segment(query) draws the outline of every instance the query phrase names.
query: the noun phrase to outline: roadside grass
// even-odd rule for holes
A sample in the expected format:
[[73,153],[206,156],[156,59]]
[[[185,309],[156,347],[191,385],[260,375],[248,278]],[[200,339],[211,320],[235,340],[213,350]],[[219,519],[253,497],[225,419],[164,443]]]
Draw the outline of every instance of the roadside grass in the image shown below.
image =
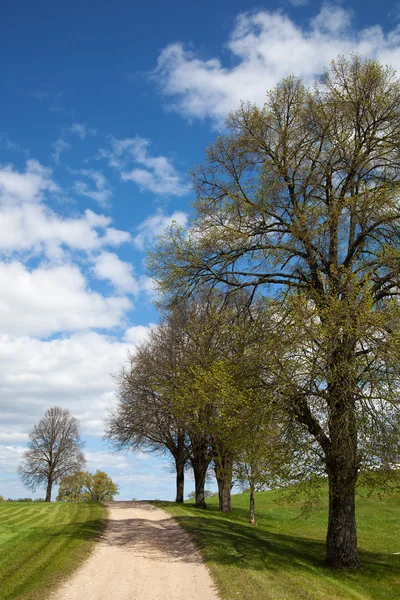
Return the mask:
[[107,511],[106,507],[98,503],[22,503],[0,502],[0,600],[43,600],[69,575],[74,571],[89,554],[96,540],[103,530]]
[[361,492],[357,500],[358,541],[364,568],[358,572],[332,572],[324,564],[327,517],[326,493],[319,506],[308,519],[299,516],[302,502],[289,503],[282,500],[282,493],[275,491],[256,493],[256,527],[248,523],[249,494],[241,494],[232,497],[233,512],[228,515],[218,512],[218,498],[209,498],[207,510],[196,509],[193,504],[177,505],[173,503],[157,502],[157,506],[169,512],[190,533],[200,549],[223,600],[272,600],[398,600],[400,596],[400,555],[393,554],[400,551],[400,494],[373,495],[369,497]]

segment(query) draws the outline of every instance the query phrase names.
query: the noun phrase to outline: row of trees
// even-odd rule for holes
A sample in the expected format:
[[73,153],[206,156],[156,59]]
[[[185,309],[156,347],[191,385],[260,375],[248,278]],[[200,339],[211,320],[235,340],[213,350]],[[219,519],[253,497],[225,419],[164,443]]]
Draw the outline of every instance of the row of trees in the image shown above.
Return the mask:
[[83,500],[100,501],[113,500],[114,495],[118,494],[118,487],[102,470],[92,474],[82,471],[86,461],[83,451],[84,443],[81,439],[79,421],[67,410],[56,406],[48,409],[30,434],[28,445],[18,470],[24,484],[34,491],[39,487],[44,487],[46,491],[45,502],[50,502],[53,485],[60,483],[57,501],[79,501]]
[[[296,76],[284,80],[268,94],[263,108],[246,103],[227,118],[227,134],[221,136],[207,149],[206,162],[193,171],[195,215],[187,232],[174,225],[160,241],[149,261],[150,273],[159,281],[162,307],[168,307],[159,329],[136,355],[130,357],[130,367],[119,375],[121,403],[110,419],[108,436],[118,445],[170,450],[176,462],[178,477],[181,481],[186,457],[195,472],[197,505],[202,505],[201,488],[208,462],[214,460],[223,508],[233,461],[243,452],[251,457],[255,439],[261,440],[268,459],[278,457],[280,478],[308,480],[310,473],[326,473],[329,483],[329,515],[326,550],[328,564],[334,568],[357,568],[361,565],[357,547],[355,495],[358,476],[363,467],[372,479],[380,462],[390,466],[399,450],[400,295],[400,83],[392,69],[355,55],[349,60],[338,58],[310,90]],[[225,307],[220,312],[214,308],[218,302]]]
[[176,502],[184,502],[184,474],[187,464],[193,469],[195,484],[195,502],[197,507],[205,508],[205,485],[208,468],[212,462],[218,486],[220,510],[230,512],[232,483],[235,478],[250,488],[254,519],[254,492],[257,487],[282,479],[284,471],[296,462],[288,459],[295,435],[292,425],[290,437],[285,429],[290,425],[284,414],[269,410],[268,392],[261,382],[266,373],[260,350],[270,333],[264,325],[263,308],[261,304],[250,312],[247,310],[248,298],[244,293],[222,306],[217,294],[204,291],[190,300],[183,300],[171,310],[166,311],[158,327],[152,330],[146,342],[129,357],[129,366],[123,368],[117,377],[120,396],[119,404],[108,420],[107,436],[117,449],[139,449],[156,452],[168,452],[172,455],[176,470]]

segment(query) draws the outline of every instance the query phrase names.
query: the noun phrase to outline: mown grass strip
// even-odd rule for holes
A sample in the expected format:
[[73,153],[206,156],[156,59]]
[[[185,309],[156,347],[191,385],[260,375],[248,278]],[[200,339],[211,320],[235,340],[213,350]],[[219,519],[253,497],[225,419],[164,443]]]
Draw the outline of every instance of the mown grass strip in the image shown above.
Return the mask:
[[0,504],[0,600],[37,600],[45,598],[61,581],[72,573],[90,553],[96,540],[103,530],[106,516],[106,508],[100,504],[90,503],[74,504],[46,503],[14,505],[5,502]]
[[257,526],[252,526],[247,521],[249,498],[247,494],[233,496],[233,512],[227,516],[219,512],[216,498],[210,499],[209,509],[202,511],[191,505],[176,505],[172,503],[156,503],[175,517],[180,524],[190,532],[200,549],[216,583],[222,598],[226,600],[241,598],[249,600],[398,600],[400,596],[400,557],[393,554],[400,549],[400,494],[393,494],[381,500],[377,497],[358,497],[357,504],[359,542],[364,568],[362,572],[335,573],[326,568],[324,563],[327,516],[327,503],[324,499],[318,509],[309,519],[299,518],[300,503],[292,504],[278,501],[281,495],[275,491],[257,494]]

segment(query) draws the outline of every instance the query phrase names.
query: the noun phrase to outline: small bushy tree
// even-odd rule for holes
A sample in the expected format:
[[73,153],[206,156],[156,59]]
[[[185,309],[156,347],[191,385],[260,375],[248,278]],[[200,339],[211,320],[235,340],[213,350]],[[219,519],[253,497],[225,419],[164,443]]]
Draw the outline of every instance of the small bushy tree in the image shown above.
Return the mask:
[[113,501],[114,496],[118,494],[118,487],[106,473],[98,470],[93,474],[87,472],[81,471],[77,473],[66,477],[61,480],[57,500],[63,502],[73,502],[90,501],[94,502]]

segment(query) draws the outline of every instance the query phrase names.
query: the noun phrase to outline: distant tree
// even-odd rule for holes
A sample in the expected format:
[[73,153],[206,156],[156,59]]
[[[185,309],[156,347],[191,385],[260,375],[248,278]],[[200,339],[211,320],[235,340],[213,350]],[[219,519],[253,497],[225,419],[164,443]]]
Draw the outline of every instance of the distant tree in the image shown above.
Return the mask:
[[113,501],[115,495],[118,495],[119,491],[118,487],[106,473],[98,470],[94,474],[90,474],[86,481],[86,485],[91,501],[98,502],[109,501]]
[[[209,498],[215,495],[213,491],[205,489],[204,492],[204,498]],[[187,495],[187,498],[191,500],[195,500],[196,498],[196,493],[194,490]]]
[[113,501],[115,495],[119,495],[118,487],[106,473],[98,470],[93,474],[87,472],[81,471],[72,475],[64,477],[60,483],[57,501],[66,502],[73,502],[90,501],[94,502]]
[[39,487],[46,486],[46,492],[45,502],[51,502],[52,485],[59,482],[63,477],[80,471],[85,463],[85,458],[82,451],[84,444],[80,436],[79,422],[69,411],[58,407],[49,408],[36,426],[35,425],[29,437],[28,448],[24,453],[23,458],[18,470],[24,484],[34,491]]
[[0,502],[6,501],[5,500],[5,498],[4,497],[0,495]]
[[85,500],[89,500],[90,498],[85,485],[88,473],[83,471],[78,472],[64,477],[60,482],[58,493],[56,500],[66,502],[79,502]]

